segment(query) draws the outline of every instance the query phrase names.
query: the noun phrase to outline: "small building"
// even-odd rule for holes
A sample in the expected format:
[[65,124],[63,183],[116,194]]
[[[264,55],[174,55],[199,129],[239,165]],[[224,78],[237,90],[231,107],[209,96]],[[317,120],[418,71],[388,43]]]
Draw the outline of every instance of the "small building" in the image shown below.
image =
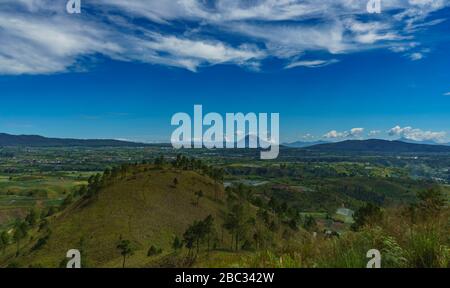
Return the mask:
[[353,217],[354,215],[354,211],[350,209],[344,207],[342,208],[337,209],[336,214],[337,219],[338,219],[344,222],[345,223],[353,223],[354,221]]
[[354,213],[354,211],[350,209],[346,208],[339,208],[338,210],[337,208],[336,214],[341,215],[347,217],[353,217]]

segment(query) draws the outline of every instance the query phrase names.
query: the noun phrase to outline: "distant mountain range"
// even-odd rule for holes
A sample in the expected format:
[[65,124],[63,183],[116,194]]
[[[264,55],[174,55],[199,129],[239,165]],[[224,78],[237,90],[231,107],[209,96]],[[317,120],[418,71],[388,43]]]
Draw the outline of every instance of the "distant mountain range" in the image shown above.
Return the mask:
[[341,142],[321,144],[304,148],[308,150],[322,152],[368,152],[401,153],[439,153],[450,152],[450,146],[438,145],[408,143],[401,141],[393,141],[373,139],[369,140],[350,140]]
[[89,139],[91,140],[73,139],[47,138],[42,136],[34,135],[13,135],[2,133],[0,133],[0,146],[12,146],[35,147],[138,147],[147,146],[148,144],[106,139]]
[[[288,148],[298,148],[312,151],[325,152],[374,152],[397,153],[435,153],[450,152],[450,145],[440,144],[433,142],[419,142],[403,139],[395,141],[373,139],[369,140],[350,140],[339,142],[327,142],[323,141],[309,142],[295,142],[281,145]],[[170,146],[170,144],[148,144],[117,140],[107,139],[73,139],[49,138],[37,135],[12,135],[4,133],[0,133],[0,146],[38,147],[132,147],[141,147],[153,145],[159,145]],[[245,140],[248,144],[251,136],[247,136]]]
[[435,141],[431,140],[418,141],[405,138],[402,138],[397,141],[399,141],[407,143],[416,144],[422,144],[433,145],[437,145],[450,146],[450,143],[439,143]]
[[292,148],[304,148],[313,146],[323,144],[327,144],[331,142],[323,141],[306,142],[300,141],[295,141],[297,142],[287,143],[283,143],[282,146]]

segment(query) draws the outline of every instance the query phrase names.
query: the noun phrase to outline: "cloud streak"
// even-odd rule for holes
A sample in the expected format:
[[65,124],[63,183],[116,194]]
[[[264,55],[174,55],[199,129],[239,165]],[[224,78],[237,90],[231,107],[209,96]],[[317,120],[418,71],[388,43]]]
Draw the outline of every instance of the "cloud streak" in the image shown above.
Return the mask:
[[298,67],[317,68],[327,66],[338,62],[340,61],[336,59],[333,59],[329,60],[310,60],[298,61],[291,63],[284,68],[289,69]]

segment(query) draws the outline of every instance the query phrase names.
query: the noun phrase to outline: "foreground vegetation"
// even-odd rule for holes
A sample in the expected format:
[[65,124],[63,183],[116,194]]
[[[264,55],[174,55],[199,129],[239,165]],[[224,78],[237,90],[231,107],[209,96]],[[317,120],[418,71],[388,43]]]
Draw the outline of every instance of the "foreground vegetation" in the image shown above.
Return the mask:
[[55,148],[37,149],[13,148],[3,149],[0,158],[0,267],[66,267],[66,251],[76,248],[82,252],[83,267],[365,267],[368,261],[366,254],[369,249],[381,250],[383,267],[449,267],[449,188],[446,183],[445,157],[432,164],[433,155],[392,157],[388,155],[358,155],[304,154],[290,150],[277,161],[261,162],[253,159],[252,152],[195,151],[178,155],[164,147],[140,148]]

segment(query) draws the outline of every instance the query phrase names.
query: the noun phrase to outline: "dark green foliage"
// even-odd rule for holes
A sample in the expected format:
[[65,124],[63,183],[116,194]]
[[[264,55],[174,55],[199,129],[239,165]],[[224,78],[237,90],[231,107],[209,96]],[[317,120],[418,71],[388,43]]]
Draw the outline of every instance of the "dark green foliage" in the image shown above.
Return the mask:
[[133,255],[135,253],[136,249],[135,245],[133,245],[131,241],[127,240],[122,240],[118,242],[117,248],[120,252],[123,258],[123,268],[125,268],[126,264],[126,258]]
[[160,248],[158,248],[152,245],[149,249],[147,255],[149,257],[156,256],[162,254],[163,250]]
[[443,193],[438,187],[434,187],[426,190],[420,191],[417,196],[419,201],[417,208],[423,213],[431,216],[440,213],[445,206],[447,202]]
[[163,155],[162,155],[158,157],[157,157],[154,162],[155,166],[158,168],[162,168],[165,164],[165,159]]
[[305,217],[304,224],[304,228],[309,231],[315,231],[317,228],[317,223],[313,216],[308,215]]
[[207,244],[208,252],[210,248],[210,244],[211,236],[214,231],[214,219],[211,215],[202,221],[195,221],[186,231],[183,236],[183,242],[185,243],[185,247],[189,250],[189,257],[193,256],[192,250],[196,247],[196,255],[200,252],[200,245],[206,240]]
[[53,206],[49,208],[47,212],[46,217],[49,217],[57,213],[59,209],[57,207]]
[[195,195],[197,198],[196,206],[199,206],[200,199],[204,197],[204,194],[202,190],[200,190],[196,192]]
[[3,231],[0,235],[0,249],[4,255],[6,247],[8,246],[10,242],[10,238],[9,234],[5,231]]
[[177,251],[183,248],[183,242],[177,235],[174,239],[173,244],[172,242],[172,247],[174,251]]
[[61,205],[64,207],[66,207],[73,203],[74,199],[73,195],[71,194],[69,194],[64,200],[63,204]]
[[41,238],[39,238],[35,245],[30,249],[33,251],[35,251],[40,249],[47,244],[48,241],[50,237],[51,233],[50,231],[47,235]]
[[355,223],[351,226],[354,230],[358,230],[364,226],[366,225],[375,224],[381,221],[383,214],[381,208],[370,203],[369,203],[357,210],[354,215],[354,219]]
[[40,214],[35,208],[31,209],[25,219],[25,220],[30,227],[34,227],[37,225],[40,218]]
[[22,240],[28,236],[28,233],[29,227],[26,221],[19,221],[15,224],[13,238],[17,245],[16,256],[20,255],[19,254],[20,245],[21,241]]

